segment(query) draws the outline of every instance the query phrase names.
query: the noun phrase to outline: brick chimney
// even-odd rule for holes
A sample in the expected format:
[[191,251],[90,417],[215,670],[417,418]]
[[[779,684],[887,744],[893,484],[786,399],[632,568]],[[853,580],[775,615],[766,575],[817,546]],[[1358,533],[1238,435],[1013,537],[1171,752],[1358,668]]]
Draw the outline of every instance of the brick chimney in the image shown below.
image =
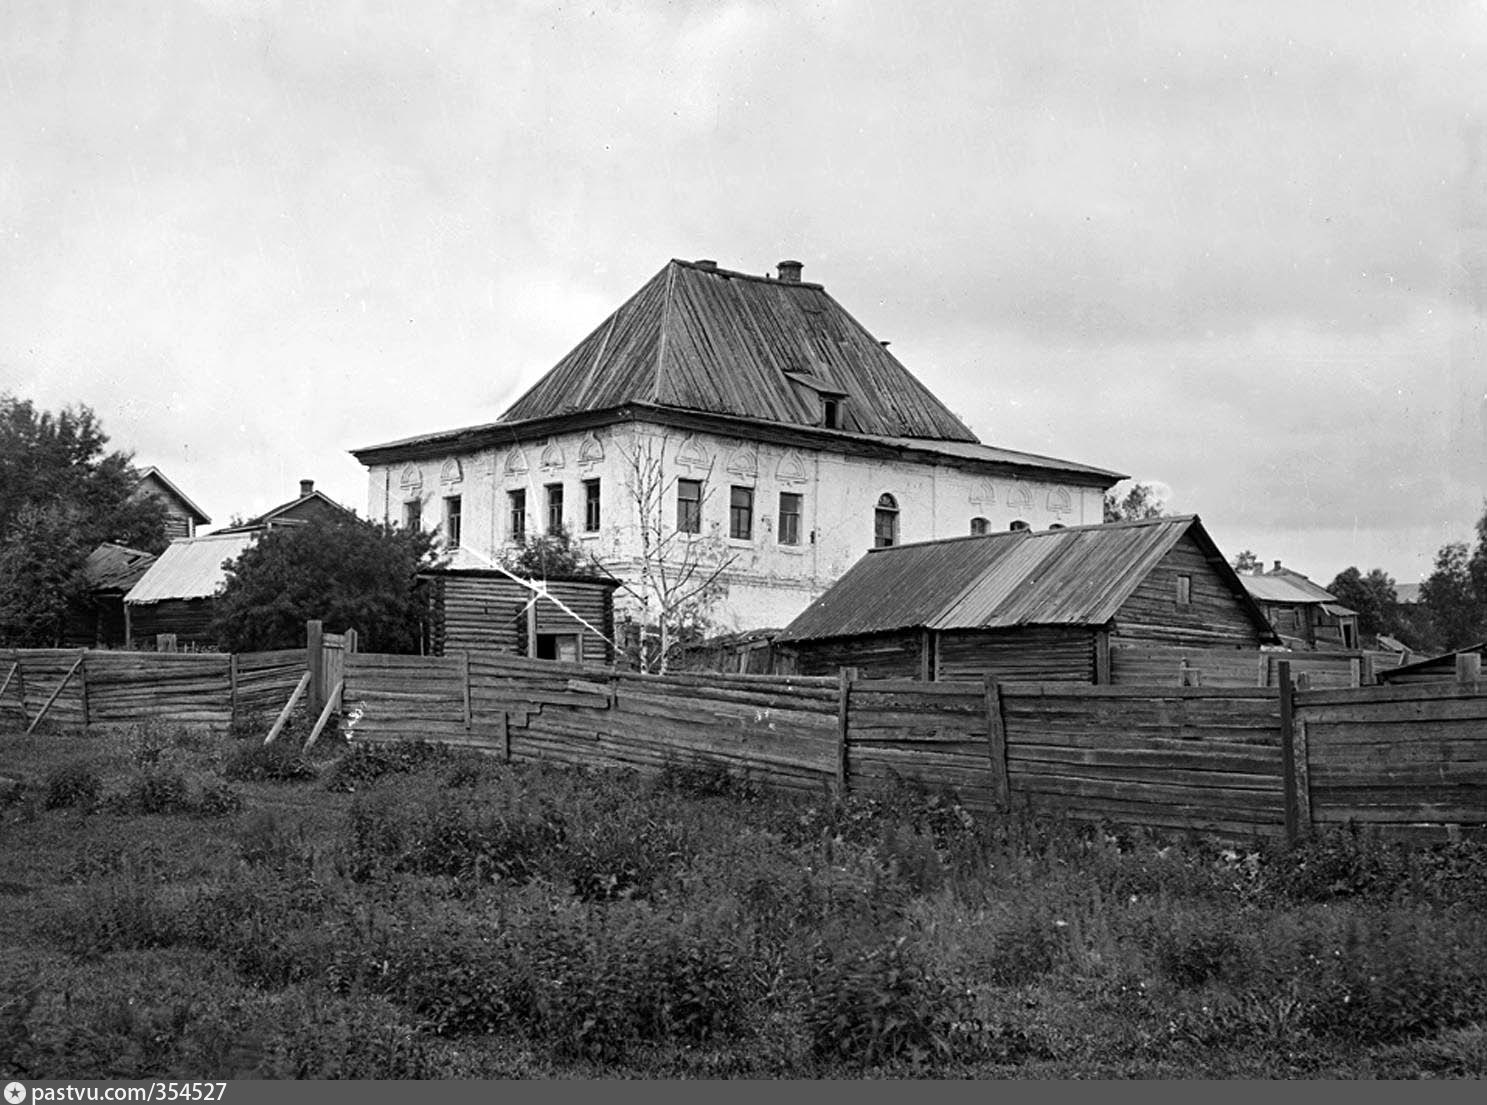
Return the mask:
[[309,479],[300,479],[300,497],[303,498],[311,495],[314,491],[314,481]]
[[1281,571],[1282,567],[1282,563],[1280,559],[1276,559],[1273,563],[1273,573],[1277,573]]
[[803,266],[801,262],[793,260],[783,260],[778,263],[778,281],[792,283],[800,283]]

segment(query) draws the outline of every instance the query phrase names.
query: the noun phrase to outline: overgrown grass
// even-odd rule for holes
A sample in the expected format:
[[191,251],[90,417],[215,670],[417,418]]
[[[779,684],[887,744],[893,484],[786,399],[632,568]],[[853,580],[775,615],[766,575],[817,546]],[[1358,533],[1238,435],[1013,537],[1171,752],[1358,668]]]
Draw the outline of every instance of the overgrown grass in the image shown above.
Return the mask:
[[295,750],[145,727],[106,738],[0,736],[0,772],[20,779],[0,807],[0,1051],[17,1077],[811,1077],[844,1076],[997,1077],[1480,1077],[1487,1073],[1487,849],[1473,844],[1410,850],[1349,833],[1325,834],[1295,850],[1169,837],[1025,816],[991,818],[914,788],[844,801],[775,799],[720,771],[674,768],[655,778],[516,765],[431,746],[355,746],[328,764],[307,763]]

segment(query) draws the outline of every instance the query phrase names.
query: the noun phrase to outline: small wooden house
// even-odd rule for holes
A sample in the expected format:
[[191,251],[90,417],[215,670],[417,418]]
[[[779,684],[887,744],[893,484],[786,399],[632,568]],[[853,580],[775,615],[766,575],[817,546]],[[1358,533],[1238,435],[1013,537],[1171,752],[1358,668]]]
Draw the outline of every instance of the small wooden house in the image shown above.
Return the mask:
[[[1487,656],[1487,641],[1451,652],[1376,672],[1378,682],[1388,684],[1409,684],[1455,682],[1463,678],[1463,673],[1473,671],[1480,673],[1483,661]],[[1469,657],[1477,657],[1475,662],[1462,662]]]
[[430,651],[436,655],[489,652],[556,660],[614,664],[615,658],[614,590],[620,585],[614,580],[590,577],[550,577],[544,580],[519,580],[499,569],[433,569],[419,574],[430,584]]
[[150,647],[158,634],[175,634],[178,646],[215,645],[211,629],[214,598],[227,581],[223,563],[238,558],[257,538],[256,532],[209,535],[174,541],[124,596],[126,636],[131,646]]
[[130,498],[154,497],[162,503],[165,511],[165,536],[170,539],[194,537],[199,526],[208,525],[212,520],[156,467],[151,466],[141,470],[139,480]]
[[1325,649],[1350,651],[1359,648],[1358,614],[1346,607],[1334,596],[1302,574],[1285,568],[1277,560],[1272,571],[1240,576],[1246,588],[1265,613],[1268,621],[1289,647],[1308,650]]
[[127,642],[124,596],[157,560],[155,554],[112,543],[103,543],[90,553],[81,571],[85,589],[78,598],[69,603],[63,644],[67,647],[102,648],[123,646]]
[[321,492],[315,489],[313,480],[301,479],[299,496],[245,522],[218,530],[218,534],[243,533],[267,529],[274,526],[319,521],[333,523],[355,517],[355,513]]
[[1254,649],[1278,641],[1275,632],[1195,515],[1147,521],[992,534],[871,550],[778,636],[775,648],[794,651],[799,674],[830,674],[849,666],[869,678],[953,679],[984,675],[1014,680],[1108,682],[1111,644],[1147,644]]

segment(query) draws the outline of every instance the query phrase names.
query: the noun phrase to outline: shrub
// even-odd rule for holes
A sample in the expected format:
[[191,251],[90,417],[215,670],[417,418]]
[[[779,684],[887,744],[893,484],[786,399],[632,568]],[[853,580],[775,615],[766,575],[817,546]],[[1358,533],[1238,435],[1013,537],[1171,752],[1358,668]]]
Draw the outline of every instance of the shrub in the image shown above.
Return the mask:
[[102,790],[102,781],[97,771],[86,761],[73,761],[53,769],[46,777],[43,805],[48,809],[75,807],[90,809],[94,806]]
[[243,795],[224,781],[211,781],[204,785],[198,797],[195,811],[199,816],[207,818],[224,818],[234,815],[242,810],[244,803]]
[[946,1058],[951,1052],[953,1027],[968,1014],[965,995],[920,960],[902,937],[890,943],[866,950],[852,949],[823,960],[809,978],[806,1023],[813,1053],[819,1058],[867,1066],[906,1058],[917,1063],[930,1058]]
[[192,812],[194,808],[186,778],[180,771],[170,767],[158,765],[139,769],[129,781],[125,790],[117,799],[117,806],[121,811],[150,815]]
[[292,740],[281,738],[268,745],[256,740],[240,741],[234,748],[223,768],[224,777],[229,780],[247,782],[292,782],[316,778],[318,773],[315,767],[306,760],[298,746]]
[[347,752],[331,764],[325,776],[324,784],[327,790],[350,793],[389,775],[406,774],[422,771],[432,766],[447,764],[456,757],[451,749],[441,743],[414,741],[351,744]]

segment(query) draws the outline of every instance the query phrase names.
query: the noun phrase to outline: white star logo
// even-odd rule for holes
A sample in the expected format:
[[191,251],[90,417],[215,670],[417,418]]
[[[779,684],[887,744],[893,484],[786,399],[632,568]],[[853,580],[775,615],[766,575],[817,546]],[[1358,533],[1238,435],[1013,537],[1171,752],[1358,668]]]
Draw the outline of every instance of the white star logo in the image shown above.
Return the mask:
[[25,1087],[21,1082],[12,1081],[6,1085],[4,1092],[5,1101],[10,1105],[20,1105],[27,1099],[27,1092]]

